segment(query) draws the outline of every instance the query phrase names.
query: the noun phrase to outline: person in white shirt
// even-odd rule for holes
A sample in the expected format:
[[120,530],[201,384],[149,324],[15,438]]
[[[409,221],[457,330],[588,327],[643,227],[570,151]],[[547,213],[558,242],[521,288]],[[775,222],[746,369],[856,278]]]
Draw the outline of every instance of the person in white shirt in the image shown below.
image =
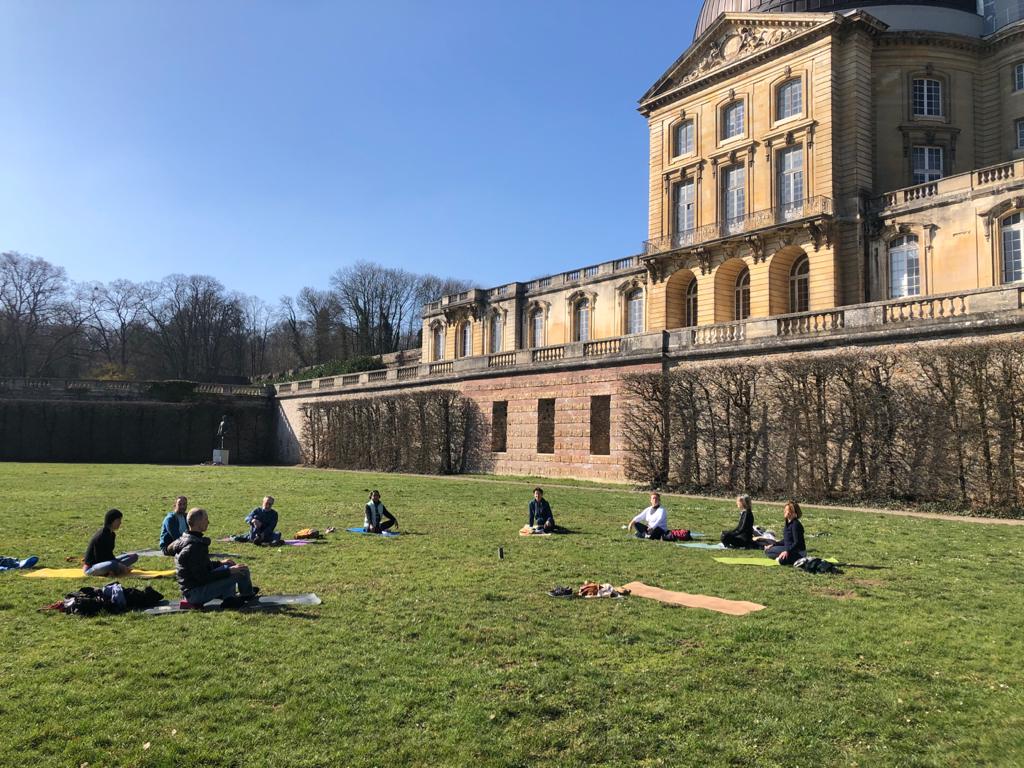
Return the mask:
[[636,538],[663,539],[668,532],[667,511],[661,506],[660,493],[651,493],[650,500],[651,504],[632,519],[628,528],[636,530]]

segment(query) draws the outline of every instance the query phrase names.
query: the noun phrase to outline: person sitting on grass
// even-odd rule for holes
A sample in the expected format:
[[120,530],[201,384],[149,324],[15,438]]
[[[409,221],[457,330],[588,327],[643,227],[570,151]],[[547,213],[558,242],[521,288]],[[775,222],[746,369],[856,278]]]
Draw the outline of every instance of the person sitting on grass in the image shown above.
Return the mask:
[[549,502],[543,496],[543,489],[537,486],[534,490],[533,499],[529,504],[529,527],[535,531],[539,531],[549,533],[556,532],[557,528]]
[[629,524],[628,529],[635,529],[636,538],[646,538],[659,540],[665,539],[668,532],[667,512],[661,505],[660,493],[654,492],[650,496],[650,505],[632,519]]
[[138,560],[138,555],[131,553],[118,557],[114,556],[115,540],[115,531],[120,528],[123,517],[122,512],[116,509],[109,509],[105,515],[103,527],[90,539],[83,561],[83,570],[87,576],[119,576],[127,573],[131,570],[131,566]]
[[751,497],[745,493],[736,498],[736,505],[740,512],[738,524],[734,529],[722,532],[721,543],[729,548],[749,549],[755,546],[752,541],[754,533],[754,517],[752,511]]
[[244,520],[250,525],[250,533],[248,539],[251,543],[258,545],[271,545],[281,542],[281,534],[275,531],[278,521],[278,512],[272,508],[275,500],[272,496],[265,496],[260,507],[254,508]]
[[176,540],[188,530],[186,515],[187,511],[187,498],[183,496],[177,496],[173,508],[164,518],[159,540],[159,548],[165,555],[169,555],[167,548],[172,542]]
[[794,501],[788,501],[784,509],[784,516],[785,522],[783,543],[765,547],[766,556],[774,559],[782,565],[791,565],[797,560],[806,556],[806,547],[803,527],[800,521],[802,514],[799,504]]
[[390,513],[380,500],[380,494],[379,490],[373,490],[370,499],[365,505],[364,518],[364,528],[367,533],[383,533],[393,527],[398,528],[397,519]]
[[210,539],[203,535],[209,526],[209,516],[203,508],[193,508],[187,514],[188,531],[168,546],[169,551],[175,558],[176,577],[184,600],[191,606],[201,606],[216,598],[222,599],[227,607],[238,606],[255,598],[259,590],[252,585],[248,567],[229,560],[221,561],[211,560],[209,553]]

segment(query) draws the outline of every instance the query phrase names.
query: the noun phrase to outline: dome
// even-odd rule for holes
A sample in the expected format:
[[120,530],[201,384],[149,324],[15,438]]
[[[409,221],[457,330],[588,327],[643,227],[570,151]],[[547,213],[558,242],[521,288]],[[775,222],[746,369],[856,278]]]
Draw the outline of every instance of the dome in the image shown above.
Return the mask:
[[924,7],[965,12],[977,17],[978,13],[978,0],[720,0],[705,0],[697,22],[694,38],[700,37],[723,12],[759,12],[772,13],[831,12],[861,8],[866,8],[883,6],[889,9],[907,11],[916,10]]

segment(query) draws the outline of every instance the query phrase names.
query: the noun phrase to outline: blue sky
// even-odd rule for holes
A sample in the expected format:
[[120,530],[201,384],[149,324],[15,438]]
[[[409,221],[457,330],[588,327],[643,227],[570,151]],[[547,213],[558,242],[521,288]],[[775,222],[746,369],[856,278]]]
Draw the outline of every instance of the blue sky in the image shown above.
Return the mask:
[[326,286],[330,273],[358,259],[464,278],[489,286],[637,253],[647,231],[647,133],[635,101],[689,44],[700,3],[685,0],[627,3],[604,0],[437,2],[327,2],[308,0],[191,2],[1,0],[0,30],[0,248],[40,256],[66,268],[72,280],[158,279],[172,272],[212,274],[229,287],[273,301],[306,285]]

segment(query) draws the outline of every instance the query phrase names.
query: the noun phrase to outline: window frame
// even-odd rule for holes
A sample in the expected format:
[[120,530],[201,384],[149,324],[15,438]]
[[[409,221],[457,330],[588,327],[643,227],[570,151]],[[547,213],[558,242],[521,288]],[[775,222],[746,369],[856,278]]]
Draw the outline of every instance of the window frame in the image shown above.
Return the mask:
[[[802,216],[803,212],[803,203],[807,198],[806,190],[805,155],[803,143],[799,143],[780,148],[775,154],[776,204],[781,220],[788,220]],[[784,178],[799,176],[799,193],[793,200],[784,200],[783,195],[784,185]],[[798,157],[800,167],[786,171],[783,166],[787,157]]]
[[589,296],[581,296],[573,300],[572,305],[572,338],[573,342],[585,342],[590,341],[590,327],[592,312],[592,303]]
[[[645,332],[645,292],[642,287],[637,286],[627,290],[624,295],[624,300],[625,322],[624,327],[625,335],[633,335],[640,334]],[[634,329],[633,325],[632,310],[634,305],[639,305],[638,327]]]
[[[946,177],[946,149],[943,145],[927,144],[916,144],[911,146],[911,180],[913,185],[926,184],[941,180]],[[938,153],[939,165],[937,169],[928,163],[929,153]],[[919,151],[923,153],[926,162],[924,167],[919,171],[917,164],[917,159]]]
[[[1012,284],[1024,280],[1024,212],[1017,210],[1011,212],[999,220],[1000,275],[1001,284]],[[1014,276],[1008,275],[1007,264],[1007,234],[1016,233],[1017,237],[1016,257],[1014,267]],[[1007,223],[1013,219],[1017,219],[1009,224]]]
[[489,344],[489,354],[498,354],[503,351],[504,317],[500,311],[494,311],[491,315],[488,322]]
[[[536,306],[528,312],[527,316],[528,328],[527,326],[528,336],[527,340],[529,348],[539,348],[544,346],[546,330],[546,321],[544,307]],[[538,340],[537,335],[538,325],[540,332],[540,337]]]
[[1013,68],[1011,77],[1012,89],[1014,93],[1024,91],[1024,62],[1017,62]]
[[688,283],[684,292],[684,327],[696,327],[697,325],[699,306],[699,286],[695,274]]
[[[903,234],[893,238],[886,244],[887,252],[888,295],[890,300],[897,300],[922,295],[920,238],[915,234]],[[894,257],[897,253],[904,257],[904,278],[902,282],[908,288],[905,292],[897,294],[895,288],[896,283],[894,265]],[[907,257],[910,252],[909,247],[912,240],[913,244],[914,264],[913,275],[909,267],[911,262]],[[915,290],[909,289],[912,283]]]
[[[945,101],[947,89],[945,80],[932,73],[911,76],[911,92],[910,105],[912,117],[916,119],[946,119],[946,108]],[[938,111],[934,113],[929,111],[932,100],[928,92],[929,84],[934,84],[938,90],[934,99]],[[921,104],[922,111],[918,111],[918,83],[922,83]]]
[[[719,143],[722,144],[744,138],[747,133],[747,121],[748,117],[746,107],[746,100],[740,96],[732,99],[720,107],[718,111],[719,117],[719,128],[718,133],[719,139]],[[729,113],[733,110],[740,110],[739,129],[737,133],[728,133],[730,125]]]
[[809,312],[809,289],[810,279],[809,258],[805,252],[796,259],[790,269],[789,278],[789,313]]
[[444,326],[438,322],[431,325],[431,362],[438,362],[444,360],[445,346],[445,333]]
[[734,297],[733,317],[734,321],[738,322],[747,321],[750,317],[750,271],[748,266],[744,265],[737,275],[734,285]]
[[[697,212],[696,179],[691,175],[674,182],[671,187],[671,211],[671,235],[679,235],[692,231],[696,228]],[[690,188],[690,200],[688,201],[691,226],[684,229],[679,229],[680,192],[684,188]]]
[[455,358],[459,359],[472,356],[472,343],[473,339],[472,328],[472,324],[468,321],[463,321],[457,328]]
[[1016,137],[1015,148],[1018,150],[1024,150],[1024,118],[1015,119],[1014,127],[1015,125],[1015,133]]
[[[721,229],[726,232],[738,231],[742,229],[742,221],[747,217],[747,181],[748,177],[746,164],[741,162],[721,168],[721,188],[720,195],[721,215]],[[730,202],[733,198],[742,200],[742,209],[737,216],[734,210],[730,216]],[[733,187],[729,186],[734,174],[740,174],[740,182]]]
[[[697,135],[696,124],[696,119],[693,117],[681,117],[670,125],[669,146],[669,156],[674,160],[691,156],[696,154]],[[689,149],[680,149],[678,139],[680,130],[687,126],[689,126]]]
[[[775,118],[774,122],[778,123],[798,118],[804,115],[804,79],[802,75],[794,75],[784,80],[776,86],[773,106],[775,111]],[[786,115],[783,111],[783,94],[794,85],[798,102],[795,110]]]

